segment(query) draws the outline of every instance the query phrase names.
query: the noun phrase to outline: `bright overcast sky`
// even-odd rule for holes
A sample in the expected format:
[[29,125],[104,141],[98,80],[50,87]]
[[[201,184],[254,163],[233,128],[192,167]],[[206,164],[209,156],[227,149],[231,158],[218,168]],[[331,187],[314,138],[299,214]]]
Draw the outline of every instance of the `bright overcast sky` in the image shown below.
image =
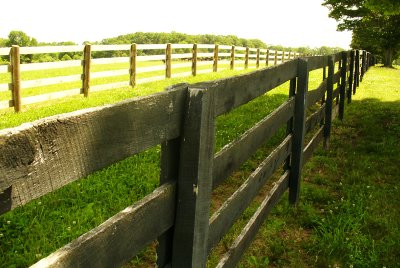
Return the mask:
[[351,40],[351,32],[336,32],[336,20],[328,18],[328,8],[321,6],[322,0],[247,0],[241,1],[229,0],[201,0],[197,1],[183,0],[44,0],[10,0],[1,2],[0,31],[0,37],[6,38],[11,30],[20,30],[40,41],[46,42],[55,41],[74,41],[78,43],[85,41],[99,41],[105,38],[141,31],[146,32],[169,32],[173,31],[191,34],[206,34],[235,35],[242,38],[257,38],[270,45],[279,45],[296,47],[301,46],[319,47],[326,46],[348,48]]

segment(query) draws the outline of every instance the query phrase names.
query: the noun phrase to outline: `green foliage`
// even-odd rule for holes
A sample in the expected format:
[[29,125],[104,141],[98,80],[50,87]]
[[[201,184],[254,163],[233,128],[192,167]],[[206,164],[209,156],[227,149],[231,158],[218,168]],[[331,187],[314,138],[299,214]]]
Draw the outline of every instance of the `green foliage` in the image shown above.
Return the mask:
[[352,47],[366,49],[375,54],[380,54],[384,59],[384,66],[392,66],[392,62],[396,57],[400,51],[400,34],[398,29],[400,28],[400,2],[396,0],[326,0],[322,4],[328,7],[330,11],[329,16],[338,21],[338,30],[352,30],[353,34]]

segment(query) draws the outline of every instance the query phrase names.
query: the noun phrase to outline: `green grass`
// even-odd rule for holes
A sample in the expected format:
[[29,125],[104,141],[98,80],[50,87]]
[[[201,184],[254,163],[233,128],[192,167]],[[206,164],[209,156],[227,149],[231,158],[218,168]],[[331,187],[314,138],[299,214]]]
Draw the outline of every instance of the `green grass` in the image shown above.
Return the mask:
[[[288,204],[286,194],[261,229],[256,239],[243,258],[239,267],[325,267],[338,265],[342,267],[396,267],[399,257],[400,225],[399,204],[400,190],[398,186],[400,150],[397,144],[400,139],[400,118],[399,69],[387,69],[375,67],[367,73],[351,104],[346,106],[345,121],[334,121],[330,150],[319,148],[312,159],[305,167],[299,206],[295,208]],[[0,267],[23,267],[31,264],[101,223],[106,219],[149,193],[158,185],[160,148],[156,147],[104,169],[17,209],[0,216]],[[217,118],[216,143],[217,150],[236,138],[287,99],[288,85],[287,83],[230,113]],[[45,105],[27,110],[19,115],[9,114],[13,121],[11,126],[52,114],[108,103],[110,97],[114,102],[124,98],[160,91],[170,83],[186,81],[192,83],[205,79],[212,79],[241,72],[224,72],[202,76],[158,82],[137,90],[113,90],[78,102],[74,99],[53,105]],[[227,195],[232,192],[283,137],[282,129],[275,137],[255,154],[242,168],[214,193],[213,210],[217,208]],[[210,257],[209,266],[213,267],[234,237],[256,209],[259,202],[255,200]],[[152,264],[155,258],[153,247],[145,250],[128,265],[136,268]],[[310,87],[314,89],[321,80],[322,72],[318,69],[310,75]],[[268,191],[268,185],[262,192]]]

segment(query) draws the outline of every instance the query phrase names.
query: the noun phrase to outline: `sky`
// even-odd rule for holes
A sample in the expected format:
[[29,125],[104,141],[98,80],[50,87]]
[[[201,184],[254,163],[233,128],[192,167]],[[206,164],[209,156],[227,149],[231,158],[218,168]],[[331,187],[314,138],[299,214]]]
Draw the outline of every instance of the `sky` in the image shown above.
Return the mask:
[[351,32],[336,32],[337,24],[335,20],[328,17],[328,8],[321,6],[322,0],[247,0],[243,1],[229,0],[203,0],[197,1],[185,0],[30,0],[1,1],[2,13],[0,17],[0,38],[6,38],[11,30],[20,30],[41,42],[72,41],[80,44],[84,41],[101,41],[102,39],[137,32],[170,32],[174,31],[189,34],[202,34],[235,35],[241,38],[252,38],[259,39],[270,45],[281,45],[287,47],[308,46],[312,48],[323,46],[349,48],[351,40]]

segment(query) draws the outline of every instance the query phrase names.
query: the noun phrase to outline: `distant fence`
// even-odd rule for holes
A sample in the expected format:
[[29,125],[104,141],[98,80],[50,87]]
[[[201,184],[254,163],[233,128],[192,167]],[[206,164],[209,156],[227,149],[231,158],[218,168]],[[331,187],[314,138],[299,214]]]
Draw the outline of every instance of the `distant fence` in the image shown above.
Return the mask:
[[[0,55],[10,55],[10,64],[0,66],[0,74],[9,72],[11,76],[11,82],[0,84],[0,92],[11,90],[12,99],[0,101],[0,109],[4,108],[13,107],[16,112],[21,111],[21,104],[31,104],[81,94],[86,97],[93,92],[129,86],[133,87],[137,84],[174,77],[187,76],[227,69],[227,67],[219,67],[223,64],[228,65],[231,70],[249,67],[249,63],[253,63],[255,68],[262,66],[276,65],[301,55],[295,52],[288,52],[264,49],[222,45],[200,44],[129,44],[127,45],[98,45],[27,47],[0,48]],[[69,52],[83,52],[83,59],[40,63],[21,63],[21,55],[64,53]],[[76,67],[82,66],[81,74],[45,78],[25,81],[21,79],[21,72]],[[30,88],[58,84],[81,81],[83,86],[60,91],[26,97],[22,97],[22,90]],[[114,64],[117,63],[129,63],[129,68],[96,72],[91,72],[91,65],[97,65]],[[129,74],[129,78],[125,81],[91,86],[91,79],[119,76]],[[118,51],[129,52],[129,57],[96,58],[92,59],[92,52],[109,52]],[[138,79],[136,74],[140,74],[165,70],[165,75],[159,75]],[[164,61],[163,65],[157,64],[146,67],[137,67],[137,63],[147,61]],[[147,51],[165,51],[165,53],[157,55],[141,55]],[[181,72],[173,73],[173,69],[186,68],[191,68],[191,72]],[[210,65],[213,68],[198,70],[199,66]],[[173,53],[178,49],[183,52],[190,51],[186,53]],[[239,68],[238,64],[244,66]],[[182,62],[188,60],[192,62]]]
[[[0,131],[0,213],[4,213],[122,159],[161,144],[161,167],[160,186],[146,197],[112,217],[97,227],[37,263],[34,267],[112,267],[119,266],[133,258],[137,253],[152,241],[158,239],[158,267],[205,267],[207,256],[249,205],[260,189],[278,168],[284,168],[283,174],[268,193],[255,213],[220,261],[217,267],[233,267],[254,238],[262,223],[285,191],[289,188],[289,199],[292,204],[298,203],[302,168],[322,140],[328,147],[332,120],[337,116],[343,118],[346,99],[349,103],[371,62],[369,53],[359,50],[332,55],[295,59],[276,66],[255,71],[244,75],[193,85],[183,84],[171,87],[168,91],[103,107],[93,108],[40,120],[34,123]],[[231,111],[271,90],[290,80],[289,99],[238,138],[214,154],[216,117]],[[212,190],[223,182],[282,127],[287,129],[284,139],[235,192],[213,215],[209,217]],[[315,89],[308,89],[308,72],[321,68],[325,70],[322,83]],[[305,142],[306,133],[314,134],[310,142]],[[307,112],[312,105],[313,112]]]

